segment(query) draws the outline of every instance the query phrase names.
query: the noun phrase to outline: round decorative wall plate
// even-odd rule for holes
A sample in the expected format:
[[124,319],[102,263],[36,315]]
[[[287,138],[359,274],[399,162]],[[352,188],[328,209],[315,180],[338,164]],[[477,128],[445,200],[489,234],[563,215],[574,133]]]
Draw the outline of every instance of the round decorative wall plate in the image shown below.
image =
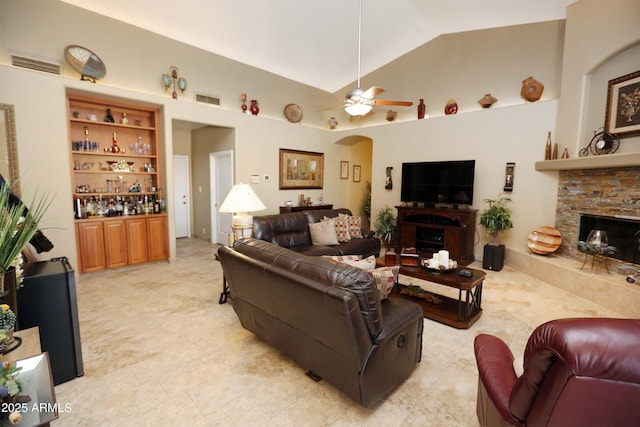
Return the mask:
[[288,104],[284,109],[284,114],[288,121],[293,122],[291,123],[296,123],[300,122],[303,116],[303,114],[302,110],[300,106],[296,104]]
[[77,45],[70,45],[65,48],[64,54],[67,61],[73,69],[82,75],[81,79],[91,81],[95,83],[96,79],[104,77],[106,73],[106,67],[102,60],[94,53],[88,49]]

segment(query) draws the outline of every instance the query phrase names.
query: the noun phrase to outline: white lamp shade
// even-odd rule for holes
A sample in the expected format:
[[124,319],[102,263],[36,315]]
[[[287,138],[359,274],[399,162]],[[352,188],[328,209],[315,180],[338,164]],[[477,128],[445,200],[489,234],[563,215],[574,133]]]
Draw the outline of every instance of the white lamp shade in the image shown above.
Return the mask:
[[220,212],[227,213],[244,213],[263,210],[267,208],[265,206],[248,184],[239,183],[233,186],[231,190],[223,202],[219,209]]
[[267,208],[265,206],[248,184],[239,183],[241,184],[234,185],[218,210],[223,213],[234,213],[232,220],[232,229],[235,239],[239,239],[245,237],[251,237],[252,233],[252,216],[248,215],[248,212],[259,211]]
[[364,115],[371,111],[372,107],[372,105],[361,103],[357,103],[350,104],[345,106],[345,111],[352,116],[359,116]]

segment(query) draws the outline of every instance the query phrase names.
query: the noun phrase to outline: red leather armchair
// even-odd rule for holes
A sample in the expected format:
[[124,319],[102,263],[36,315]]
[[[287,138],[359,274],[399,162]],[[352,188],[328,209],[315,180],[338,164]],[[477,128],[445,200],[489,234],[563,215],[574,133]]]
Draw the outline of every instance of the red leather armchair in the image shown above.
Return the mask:
[[477,415],[481,426],[632,426],[640,426],[640,319],[575,318],[550,321],[537,327],[531,335],[525,349],[523,374],[518,378],[513,366],[514,356],[502,339],[482,333],[475,338],[474,346],[479,375],[477,406]]

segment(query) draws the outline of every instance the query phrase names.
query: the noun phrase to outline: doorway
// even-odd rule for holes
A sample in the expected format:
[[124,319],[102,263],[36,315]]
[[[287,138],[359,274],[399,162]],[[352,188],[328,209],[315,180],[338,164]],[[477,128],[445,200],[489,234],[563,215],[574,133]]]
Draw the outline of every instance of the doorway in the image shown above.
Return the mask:
[[225,245],[229,245],[229,235],[232,230],[232,213],[220,213],[219,208],[231,189],[233,184],[233,150],[227,150],[218,152],[210,153],[210,185],[211,193],[210,197],[211,203],[211,242]]
[[174,175],[173,174],[174,191],[174,208],[175,228],[176,238],[191,237],[190,216],[191,209],[190,206],[190,167],[189,156],[181,155],[173,155]]

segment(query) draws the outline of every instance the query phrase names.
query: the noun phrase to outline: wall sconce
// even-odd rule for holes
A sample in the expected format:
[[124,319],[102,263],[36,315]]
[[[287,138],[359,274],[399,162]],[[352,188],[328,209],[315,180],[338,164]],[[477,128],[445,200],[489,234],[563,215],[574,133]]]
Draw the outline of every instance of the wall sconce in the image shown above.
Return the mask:
[[503,188],[505,192],[509,192],[513,191],[514,177],[514,173],[515,163],[513,162],[509,162],[506,164],[505,183],[504,188]]
[[179,90],[183,93],[187,86],[186,79],[182,77],[178,77],[179,68],[172,66],[170,68],[170,74],[166,73],[162,75],[162,83],[166,93],[173,84],[173,89],[172,98],[177,99],[176,85]]

